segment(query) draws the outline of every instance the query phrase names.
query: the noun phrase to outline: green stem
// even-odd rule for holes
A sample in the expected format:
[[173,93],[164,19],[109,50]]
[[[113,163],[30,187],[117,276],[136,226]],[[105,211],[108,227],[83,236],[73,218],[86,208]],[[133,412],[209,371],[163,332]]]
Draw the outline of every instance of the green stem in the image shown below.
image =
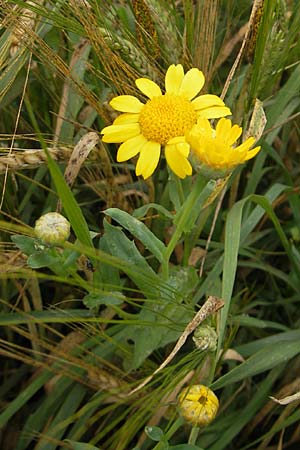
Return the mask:
[[176,175],[175,178],[174,176],[175,180],[175,181],[178,194],[179,200],[180,198],[180,203],[183,204],[185,199],[184,196],[183,188],[182,187],[181,181]]
[[167,281],[169,277],[169,260],[165,259],[164,260],[162,263],[162,267],[161,265],[162,271],[162,276],[163,280]]
[[195,229],[191,233],[187,234],[185,238],[184,249],[184,258],[183,265],[186,266],[192,250],[196,245],[202,231],[211,212],[211,209],[208,207],[206,207],[205,210],[201,211],[201,214],[196,224]]
[[173,222],[176,227],[175,231],[169,243],[164,252],[164,259],[162,263],[162,272],[164,280],[167,280],[169,275],[169,261],[171,256],[183,233],[190,233],[198,219],[202,208],[208,198],[212,193],[216,186],[216,182],[213,180],[208,181],[199,174],[198,176],[192,190],[174,218]]
[[207,385],[210,386],[213,382],[214,379],[217,362],[217,358],[216,353],[213,353],[209,355],[210,363],[210,367],[207,381]]
[[[184,203],[179,211],[176,216],[177,218],[176,224],[177,226],[175,231],[165,251],[165,260],[168,264],[171,255],[175,248],[183,232],[184,232],[190,217],[191,213],[199,205],[197,205],[200,195],[208,181],[199,176],[198,177],[192,191]],[[200,207],[199,212],[200,214]]]
[[197,426],[193,426],[189,437],[188,444],[195,445],[199,434],[200,428]]
[[[174,250],[182,234],[182,229],[180,225],[181,224],[178,224],[172,237],[166,249],[165,254],[165,259],[168,263],[170,258],[170,257]],[[185,213],[183,216],[183,220],[187,213],[186,209],[185,211]]]

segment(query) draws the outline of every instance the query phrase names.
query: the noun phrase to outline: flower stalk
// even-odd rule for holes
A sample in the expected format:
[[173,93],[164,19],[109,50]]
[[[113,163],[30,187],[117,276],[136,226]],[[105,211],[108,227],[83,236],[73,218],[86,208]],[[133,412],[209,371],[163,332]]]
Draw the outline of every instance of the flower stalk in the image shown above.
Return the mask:
[[164,280],[168,278],[169,268],[169,261],[171,256],[183,233],[190,232],[199,216],[203,205],[214,190],[216,182],[212,180],[208,182],[199,174],[191,192],[174,218],[174,223],[176,227],[175,231],[164,253],[164,262],[162,268],[163,276]]

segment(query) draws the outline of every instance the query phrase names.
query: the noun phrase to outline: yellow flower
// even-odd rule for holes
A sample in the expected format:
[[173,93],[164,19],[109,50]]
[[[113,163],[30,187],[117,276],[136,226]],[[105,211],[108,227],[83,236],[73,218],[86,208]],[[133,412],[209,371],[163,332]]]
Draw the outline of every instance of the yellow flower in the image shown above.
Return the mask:
[[192,173],[192,168],[188,158],[190,147],[184,136],[195,125],[199,117],[210,119],[222,117],[232,114],[217,95],[206,94],[194,98],[201,90],[205,81],[203,73],[196,68],[192,68],[185,74],[181,64],[173,65],[168,68],[165,78],[165,95],[154,81],[144,78],[136,79],[137,88],[150,100],[143,104],[138,98],[130,95],[123,95],[113,98],[110,103],[114,109],[123,113],[115,120],[111,126],[106,127],[102,130],[104,143],[122,143],[118,150],[117,157],[118,162],[126,161],[139,154],[136,169],[136,175],[142,175],[145,179],[152,175],[158,164],[162,146],[165,146],[165,156],[169,166],[175,174],[182,178]]
[[254,157],[260,151],[260,146],[250,150],[256,140],[252,137],[249,138],[239,146],[233,146],[242,133],[242,128],[237,125],[233,125],[230,119],[221,118],[218,122],[215,131],[211,126],[209,122],[206,118],[200,117],[197,122],[186,135],[186,139],[190,146],[195,157],[210,168],[214,169],[229,170],[242,163]]
[[207,387],[203,385],[193,385],[183,389],[178,397],[179,405],[179,409],[181,414],[185,420],[193,424],[193,425],[204,426],[208,425],[216,416],[219,407],[219,403],[218,399],[212,390]]

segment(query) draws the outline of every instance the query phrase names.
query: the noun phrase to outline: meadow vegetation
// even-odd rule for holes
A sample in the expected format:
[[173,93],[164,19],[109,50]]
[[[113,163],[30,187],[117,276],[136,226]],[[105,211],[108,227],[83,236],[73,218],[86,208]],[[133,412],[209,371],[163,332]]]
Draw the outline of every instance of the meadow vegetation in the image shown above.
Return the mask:
[[[0,170],[2,192],[0,200],[0,368],[0,447],[4,450],[168,450],[195,450],[298,449],[300,444],[300,197],[300,142],[299,138],[300,72],[300,9],[298,0],[50,0],[0,1]],[[189,111],[193,96],[200,95],[196,110],[198,128],[172,140],[163,136],[161,144],[153,145],[150,129],[158,117],[142,118],[143,106],[154,91],[162,103],[157,85],[165,93],[165,89]],[[241,134],[238,127],[230,129],[226,117],[243,129],[240,143],[250,143],[240,161],[213,153],[205,160],[204,142],[214,142],[221,148],[227,138],[227,150]],[[138,136],[157,156],[155,161],[125,144],[136,127],[136,116],[142,131]],[[189,95],[190,85],[187,77],[200,88]],[[188,395],[196,396],[196,407],[192,400],[183,411]],[[178,92],[173,90],[175,79],[180,80]],[[190,144],[200,151],[189,154]],[[181,93],[190,97],[181,103]],[[51,211],[61,215],[44,216]]]

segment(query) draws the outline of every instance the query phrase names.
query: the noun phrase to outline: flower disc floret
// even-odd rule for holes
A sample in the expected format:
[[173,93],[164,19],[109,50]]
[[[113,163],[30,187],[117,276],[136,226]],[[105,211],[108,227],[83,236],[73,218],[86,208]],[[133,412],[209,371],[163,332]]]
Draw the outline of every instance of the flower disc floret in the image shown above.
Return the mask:
[[180,136],[184,136],[187,131],[190,130],[197,120],[197,113],[192,103],[182,96],[168,94],[158,97],[154,97],[145,104],[141,111],[139,119],[139,123],[142,134],[147,140],[157,142],[161,144],[166,145],[170,139]]
[[240,145],[236,146],[235,143],[242,133],[242,128],[237,125],[233,125],[229,119],[221,118],[218,123],[215,130],[212,128],[208,120],[204,118],[199,118],[197,122],[186,135],[186,140],[190,145],[194,156],[202,163],[209,168],[217,170],[231,170],[236,166],[254,157],[260,151],[260,146],[251,149],[256,140],[252,137],[250,137]]
[[121,143],[117,155],[117,161],[122,162],[139,155],[136,167],[136,175],[142,175],[145,179],[152,175],[158,164],[162,147],[165,147],[165,155],[168,165],[175,174],[181,178],[192,174],[192,167],[188,159],[190,148],[185,136],[197,122],[198,117],[204,117],[208,119],[223,117],[232,114],[220,98],[214,95],[207,94],[196,97],[204,85],[205,79],[203,73],[196,68],[192,68],[185,75],[182,64],[169,66],[165,78],[165,95],[154,81],[144,78],[140,78],[135,81],[139,90],[150,100],[143,104],[139,99],[131,95],[123,95],[113,98],[110,103],[113,108],[122,113],[113,123],[102,130],[103,141],[107,143]]

